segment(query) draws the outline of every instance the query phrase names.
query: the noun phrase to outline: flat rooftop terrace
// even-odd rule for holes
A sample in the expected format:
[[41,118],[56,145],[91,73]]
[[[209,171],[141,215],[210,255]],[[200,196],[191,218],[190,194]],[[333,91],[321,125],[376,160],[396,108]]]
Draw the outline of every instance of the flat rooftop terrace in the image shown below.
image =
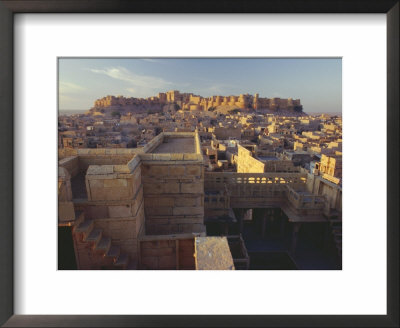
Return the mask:
[[166,153],[195,153],[195,149],[194,138],[169,138],[166,140],[154,149],[151,153],[157,154]]

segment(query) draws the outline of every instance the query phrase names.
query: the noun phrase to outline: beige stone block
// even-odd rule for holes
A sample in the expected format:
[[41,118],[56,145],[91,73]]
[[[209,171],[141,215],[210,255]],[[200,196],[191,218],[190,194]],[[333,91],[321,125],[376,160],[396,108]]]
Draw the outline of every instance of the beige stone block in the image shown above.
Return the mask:
[[189,175],[201,176],[202,171],[202,167],[199,165],[190,165],[186,166],[186,174]]
[[164,193],[168,193],[166,194],[173,193],[179,193],[180,191],[180,184],[175,182],[169,182],[164,184]]
[[154,215],[157,216],[163,216],[172,215],[172,207],[147,207],[149,208],[145,208],[146,217],[147,215],[150,216]]
[[183,193],[204,193],[204,185],[203,181],[199,181],[198,183],[181,183],[180,188],[180,192]]
[[175,200],[174,205],[177,207],[188,207],[200,205],[199,202],[200,197],[189,197],[179,196],[181,197],[176,197]]
[[161,161],[167,161],[171,160],[171,154],[153,154],[152,156],[152,160]]
[[109,206],[108,209],[109,213],[109,217],[113,218],[120,217],[127,217],[131,215],[131,206],[129,205],[122,205],[120,206]]
[[88,181],[91,188],[100,188],[104,187],[104,180],[102,179],[89,179],[86,181]]
[[179,165],[173,165],[169,166],[169,174],[172,176],[184,176],[185,174],[185,166]]
[[185,153],[184,156],[184,160],[187,161],[195,161],[199,159],[199,158],[198,154],[194,153]]
[[204,208],[200,207],[175,207],[173,210],[173,215],[194,215],[198,214],[199,215],[203,215],[204,213]]
[[127,180],[125,179],[113,179],[109,180],[104,180],[104,187],[127,187]]
[[174,206],[175,203],[174,198],[170,197],[146,197],[145,202],[145,207],[151,207]]
[[154,176],[168,176],[169,172],[169,169],[167,165],[152,165],[150,168],[150,170],[149,175]]
[[159,194],[164,193],[164,183],[145,183],[143,187],[144,189],[144,193],[145,195],[150,194]]
[[104,188],[105,194],[105,200],[128,200],[132,197],[131,196],[129,189],[125,187],[126,188],[120,187],[113,187],[111,188]]
[[171,153],[171,160],[176,161],[182,161],[184,158],[184,154],[182,153]]

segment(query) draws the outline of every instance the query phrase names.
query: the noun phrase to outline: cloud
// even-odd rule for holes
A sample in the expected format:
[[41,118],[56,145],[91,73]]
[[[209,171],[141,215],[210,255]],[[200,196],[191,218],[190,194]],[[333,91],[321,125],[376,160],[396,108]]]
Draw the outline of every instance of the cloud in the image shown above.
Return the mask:
[[135,96],[146,96],[153,95],[156,91],[160,90],[164,90],[171,87],[173,83],[158,77],[146,75],[140,75],[130,71],[128,69],[118,66],[120,67],[113,67],[102,69],[90,69],[91,72],[108,76],[108,77],[128,83],[125,89],[131,92],[135,92]]
[[59,84],[59,90],[60,94],[65,94],[78,93],[81,91],[85,90],[85,88],[77,84],[69,82],[63,81],[62,80]]

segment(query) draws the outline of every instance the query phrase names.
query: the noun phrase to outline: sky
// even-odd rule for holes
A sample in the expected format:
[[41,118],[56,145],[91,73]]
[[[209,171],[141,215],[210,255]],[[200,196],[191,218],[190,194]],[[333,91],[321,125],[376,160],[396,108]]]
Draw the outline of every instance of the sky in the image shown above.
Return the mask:
[[59,110],[87,110],[91,108],[95,100],[110,95],[143,98],[155,96],[160,92],[165,92],[169,90],[178,90],[184,93],[192,93],[205,97],[216,95],[228,96],[233,95],[259,93],[260,97],[274,97],[300,99],[303,106],[303,110],[308,113],[325,112],[331,112],[342,113],[342,63],[340,58],[282,58],[278,59],[268,58],[151,58],[60,58],[58,70],[59,86]]

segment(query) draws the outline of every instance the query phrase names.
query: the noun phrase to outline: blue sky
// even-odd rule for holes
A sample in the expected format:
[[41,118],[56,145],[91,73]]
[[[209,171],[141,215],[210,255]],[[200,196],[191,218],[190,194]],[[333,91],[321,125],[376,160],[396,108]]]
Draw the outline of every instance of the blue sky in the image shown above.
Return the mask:
[[342,112],[342,60],[337,58],[281,59],[264,58],[260,59],[241,59],[237,58],[227,59],[206,58],[190,59],[146,58],[141,59],[133,58],[92,59],[62,58],[59,61],[59,110],[86,110],[92,107],[95,100],[108,95],[122,95],[126,97],[146,97],[155,96],[159,92],[163,92],[174,89],[183,92],[189,92],[206,97],[214,95],[238,95],[242,93],[254,94],[259,93],[261,97],[275,97],[300,99],[305,112]]

